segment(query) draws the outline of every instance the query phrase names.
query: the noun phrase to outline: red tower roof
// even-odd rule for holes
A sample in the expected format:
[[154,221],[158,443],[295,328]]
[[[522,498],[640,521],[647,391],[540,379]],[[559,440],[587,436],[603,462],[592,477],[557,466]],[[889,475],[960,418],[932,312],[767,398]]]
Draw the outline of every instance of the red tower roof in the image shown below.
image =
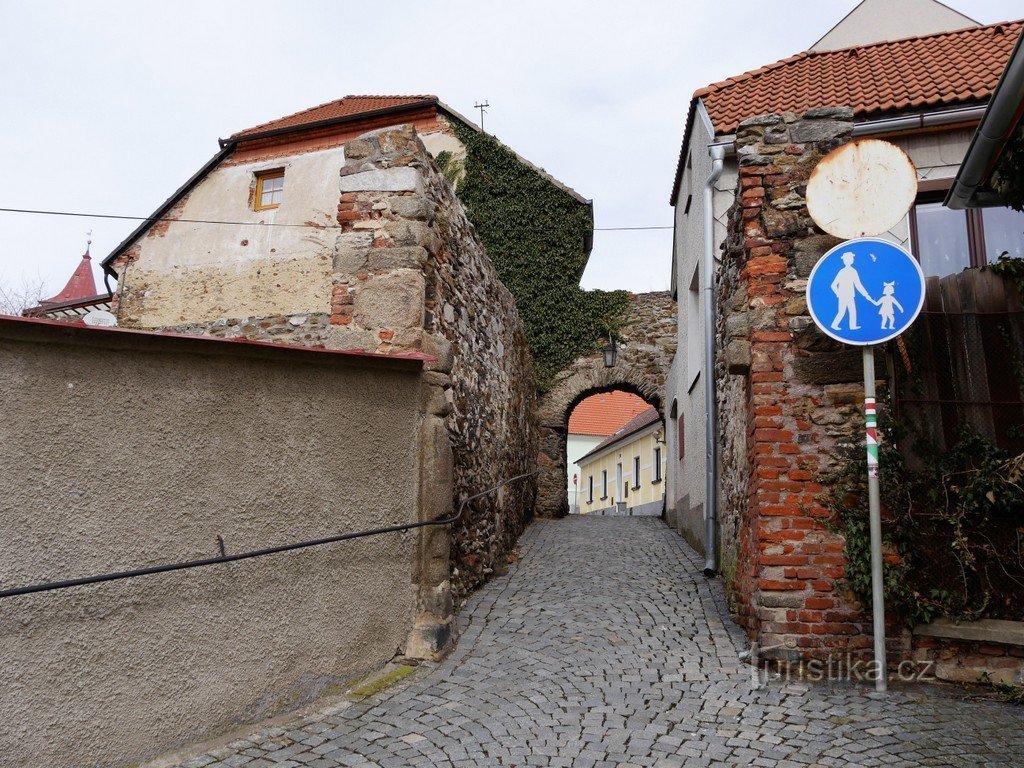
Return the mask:
[[42,304],[55,303],[62,303],[91,298],[97,296],[97,290],[91,264],[91,257],[88,248],[63,290],[54,296],[41,302]]

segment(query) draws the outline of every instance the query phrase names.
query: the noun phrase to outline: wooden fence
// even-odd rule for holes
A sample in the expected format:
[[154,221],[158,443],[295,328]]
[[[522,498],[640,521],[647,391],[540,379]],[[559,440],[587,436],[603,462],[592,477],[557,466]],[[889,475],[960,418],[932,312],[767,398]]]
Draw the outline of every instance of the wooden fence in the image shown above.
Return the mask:
[[895,346],[895,397],[897,419],[917,435],[908,437],[906,452],[913,462],[913,444],[920,436],[940,451],[953,445],[963,427],[1015,454],[1024,453],[1024,305],[1015,283],[989,271],[970,268],[958,274],[927,280],[925,303],[921,315],[909,332]]

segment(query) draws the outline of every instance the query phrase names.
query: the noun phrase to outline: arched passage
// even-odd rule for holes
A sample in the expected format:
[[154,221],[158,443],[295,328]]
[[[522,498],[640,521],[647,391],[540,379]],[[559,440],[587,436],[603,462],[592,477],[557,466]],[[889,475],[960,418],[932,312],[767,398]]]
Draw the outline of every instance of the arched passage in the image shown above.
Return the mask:
[[590,395],[618,389],[637,394],[657,409],[663,418],[665,414],[663,402],[665,378],[676,348],[676,305],[668,292],[632,295],[627,317],[621,330],[618,357],[614,367],[606,367],[601,353],[580,358],[557,376],[551,389],[542,397],[539,405],[541,450],[539,457],[540,472],[537,501],[537,512],[542,515],[561,516],[568,513],[568,497],[565,479],[567,428],[569,415],[579,402]]

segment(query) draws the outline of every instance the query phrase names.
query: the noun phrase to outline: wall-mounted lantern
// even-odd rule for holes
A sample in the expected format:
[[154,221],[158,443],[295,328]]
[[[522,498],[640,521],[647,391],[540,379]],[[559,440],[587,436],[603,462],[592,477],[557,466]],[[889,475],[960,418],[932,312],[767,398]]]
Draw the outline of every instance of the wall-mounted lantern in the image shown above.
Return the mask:
[[605,367],[610,368],[615,366],[617,358],[617,345],[615,340],[609,332],[608,342],[604,348],[604,363]]

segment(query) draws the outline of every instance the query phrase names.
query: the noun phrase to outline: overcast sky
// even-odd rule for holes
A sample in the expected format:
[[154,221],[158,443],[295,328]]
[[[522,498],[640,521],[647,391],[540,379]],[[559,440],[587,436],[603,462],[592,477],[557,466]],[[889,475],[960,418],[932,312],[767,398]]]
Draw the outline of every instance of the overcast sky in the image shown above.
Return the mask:
[[[672,220],[668,199],[690,96],[700,87],[806,49],[856,4],[855,0],[792,0],[772,5],[759,0],[647,2],[547,0],[355,3],[307,0],[132,2],[0,0],[0,91],[5,119],[0,122],[3,157],[0,207],[148,215],[217,150],[217,137],[349,94],[433,94],[471,118],[475,101],[489,100],[485,129],[593,201],[597,227],[669,226]],[[40,276],[55,294],[75,267],[91,228],[96,265],[137,225],[133,222],[0,214],[0,285]],[[668,288],[671,231],[651,232],[598,232],[583,287],[644,291]],[[949,5],[985,23],[1022,16],[1019,0],[952,0]]]

